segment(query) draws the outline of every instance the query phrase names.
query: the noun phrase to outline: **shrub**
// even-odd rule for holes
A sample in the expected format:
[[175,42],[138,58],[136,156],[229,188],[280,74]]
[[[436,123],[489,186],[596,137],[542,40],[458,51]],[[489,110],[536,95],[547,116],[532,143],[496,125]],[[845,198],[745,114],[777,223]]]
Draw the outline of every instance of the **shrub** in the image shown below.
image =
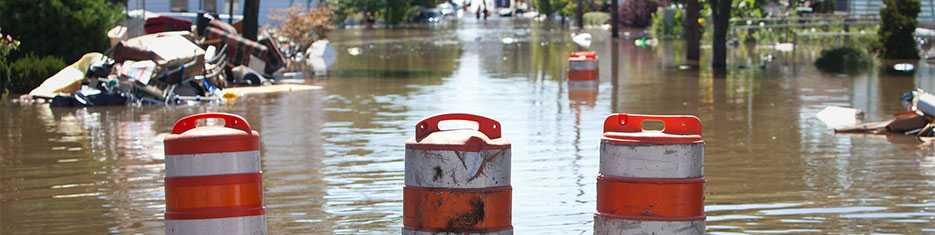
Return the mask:
[[652,15],[652,20],[651,31],[656,38],[680,38],[682,34],[683,25],[682,25],[684,9],[673,7],[666,8],[659,8],[657,12]]
[[115,5],[107,0],[1,0],[0,5],[0,27],[6,33],[13,35],[22,41],[19,55],[32,53],[40,56],[53,55],[70,61],[75,60],[85,53],[93,51],[103,51],[109,47],[109,40],[106,34],[122,16],[122,11],[119,5]]
[[919,0],[883,0],[886,7],[880,10],[881,20],[882,24],[878,32],[880,40],[880,44],[878,49],[883,59],[919,59],[919,53],[913,35],[918,23],[916,19],[920,12],[921,5]]
[[283,10],[277,10],[277,16],[270,16],[281,24],[278,30],[279,34],[298,44],[301,49],[305,49],[315,41],[321,39],[327,38],[327,33],[333,29],[335,15],[333,10],[327,6],[315,8],[307,11],[299,7],[294,7]]
[[657,12],[658,4],[655,0],[628,0],[623,3],[619,10],[620,18],[622,24],[632,27],[648,27],[652,22],[652,17],[653,13]]
[[822,50],[820,57],[813,63],[820,71],[831,73],[842,73],[853,74],[867,69],[872,63],[869,56],[862,50],[850,47],[839,47],[835,48]]
[[38,57],[31,54],[16,60],[8,65],[7,73],[5,76],[9,85],[9,90],[13,93],[20,94],[27,93],[41,84],[44,80],[53,75],[66,66],[65,62],[61,59],[53,56]]
[[583,15],[584,23],[586,25],[602,25],[608,23],[611,17],[609,13],[601,12],[589,12]]

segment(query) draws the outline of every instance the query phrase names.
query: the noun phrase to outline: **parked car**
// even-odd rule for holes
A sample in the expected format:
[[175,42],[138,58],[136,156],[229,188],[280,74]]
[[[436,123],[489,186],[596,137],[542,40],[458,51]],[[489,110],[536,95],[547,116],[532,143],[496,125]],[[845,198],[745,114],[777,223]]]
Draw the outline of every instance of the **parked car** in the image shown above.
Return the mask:
[[420,11],[420,13],[412,19],[413,22],[424,23],[439,23],[443,19],[444,15],[440,9],[436,8],[428,8]]

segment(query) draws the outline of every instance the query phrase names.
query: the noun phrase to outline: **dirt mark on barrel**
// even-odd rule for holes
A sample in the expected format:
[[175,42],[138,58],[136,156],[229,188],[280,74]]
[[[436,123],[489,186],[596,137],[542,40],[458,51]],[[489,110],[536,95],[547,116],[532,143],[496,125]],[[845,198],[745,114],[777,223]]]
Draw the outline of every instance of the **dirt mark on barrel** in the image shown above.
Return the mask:
[[446,227],[450,230],[469,229],[482,222],[485,216],[485,212],[484,201],[479,198],[475,198],[470,201],[471,206],[471,210],[465,213],[459,215],[449,220]]

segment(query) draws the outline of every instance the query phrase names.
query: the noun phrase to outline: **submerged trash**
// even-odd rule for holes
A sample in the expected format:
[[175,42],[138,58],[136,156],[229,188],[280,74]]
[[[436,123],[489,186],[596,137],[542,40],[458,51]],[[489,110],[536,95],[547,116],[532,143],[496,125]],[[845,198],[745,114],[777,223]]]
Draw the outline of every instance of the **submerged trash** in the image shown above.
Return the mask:
[[222,102],[223,90],[233,83],[256,86],[264,84],[266,77],[271,77],[285,66],[286,61],[279,48],[278,43],[267,35],[260,35],[258,42],[242,38],[233,26],[205,15],[199,15],[198,22],[195,32],[189,32],[192,22],[184,22],[177,19],[153,17],[146,21],[145,30],[148,34],[137,36],[142,33],[135,21],[125,21],[126,26],[119,26],[110,31],[108,36],[115,42],[107,54],[90,53],[46,80],[22,99],[43,102],[49,99],[52,106],[91,106],[133,104],[190,104],[206,102]]
[[840,107],[834,106],[830,106],[832,107],[827,107],[818,113],[817,113],[816,117],[824,123],[827,127],[834,129],[843,127],[856,125],[858,122],[858,117],[863,113],[857,109]]
[[901,72],[912,72],[915,70],[914,65],[906,63],[899,63],[901,64],[896,64],[893,66],[893,70]]
[[[886,134],[890,133],[922,137],[931,137],[935,136],[935,102],[935,95],[930,94],[920,90],[916,90],[905,93],[899,100],[908,111],[894,114],[892,119],[878,122],[866,123],[852,125],[840,127],[833,127],[836,133],[853,133],[876,134]],[[831,119],[843,119],[850,114],[845,113],[836,113]]]
[[328,40],[318,40],[313,43],[306,52],[306,64],[312,66],[316,76],[322,76],[326,75],[328,70],[334,63],[336,59],[336,53],[334,48]]
[[356,56],[361,54],[361,49],[357,47],[347,48],[348,53],[353,56]]
[[504,44],[511,44],[515,42],[516,40],[514,38],[510,37],[505,37],[501,39],[501,42]]
[[572,39],[575,43],[584,48],[589,48],[592,42],[592,35],[589,33],[577,33],[579,34],[572,33]]

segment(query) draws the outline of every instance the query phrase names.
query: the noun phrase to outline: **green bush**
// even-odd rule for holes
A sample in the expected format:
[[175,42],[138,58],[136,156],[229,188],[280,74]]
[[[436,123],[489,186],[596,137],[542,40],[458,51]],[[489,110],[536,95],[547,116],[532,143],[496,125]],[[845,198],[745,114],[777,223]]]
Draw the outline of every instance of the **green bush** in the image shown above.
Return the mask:
[[5,85],[4,90],[17,94],[24,94],[39,86],[46,78],[50,77],[66,66],[65,62],[61,59],[53,56],[38,57],[30,54],[22,58],[18,59],[7,65],[0,65],[0,70],[6,71],[0,75]]
[[586,25],[595,25],[597,26],[605,24],[610,20],[610,14],[605,12],[588,12],[583,15],[584,23]]
[[651,31],[655,37],[664,39],[679,38],[682,36],[683,25],[682,25],[684,9],[673,7],[668,7],[664,8],[659,8],[652,16],[652,23],[650,27]]
[[918,22],[916,19],[920,12],[921,4],[919,0],[883,0],[886,7],[880,10],[881,19],[882,25],[878,32],[880,43],[878,50],[883,59],[919,59],[919,53],[913,36]]
[[69,61],[75,60],[85,53],[95,51],[100,52],[106,50],[109,46],[109,40],[106,34],[122,16],[121,6],[113,4],[107,0],[1,0],[0,5],[0,27],[4,32],[12,35],[22,42],[17,57],[27,54],[34,54],[42,56],[53,55]]
[[863,71],[871,66],[872,62],[869,55],[862,50],[850,47],[839,47],[835,48],[822,50],[820,57],[813,63],[820,71],[831,73],[842,73],[851,74]]

